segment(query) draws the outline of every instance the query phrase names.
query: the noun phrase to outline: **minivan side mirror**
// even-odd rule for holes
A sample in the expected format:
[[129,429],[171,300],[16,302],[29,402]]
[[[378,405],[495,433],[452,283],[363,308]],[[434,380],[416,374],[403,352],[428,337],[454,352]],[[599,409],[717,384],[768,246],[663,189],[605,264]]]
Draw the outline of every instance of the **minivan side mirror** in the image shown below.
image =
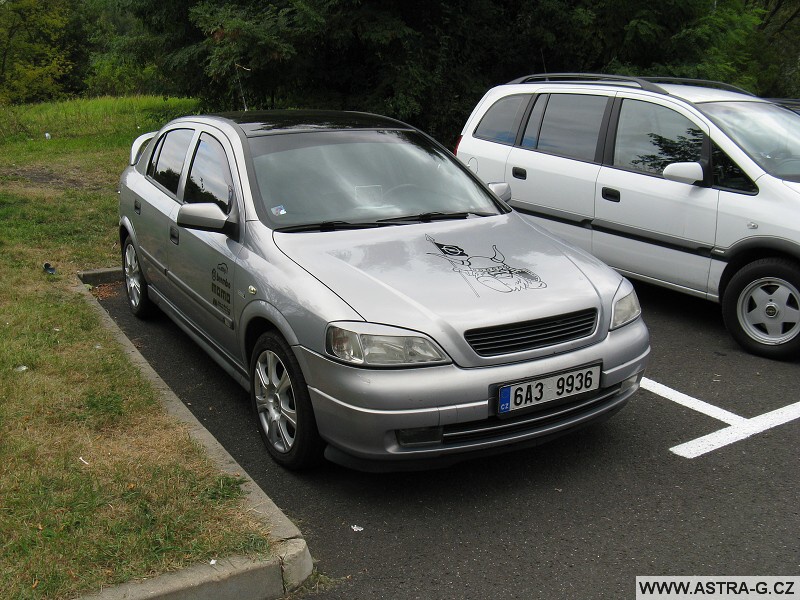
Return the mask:
[[494,182],[488,184],[489,189],[501,200],[506,203],[510,202],[512,198],[512,193],[510,185],[506,182]]
[[668,180],[692,185],[693,184],[704,181],[704,173],[702,165],[697,162],[680,162],[667,165],[663,172],[663,177]]

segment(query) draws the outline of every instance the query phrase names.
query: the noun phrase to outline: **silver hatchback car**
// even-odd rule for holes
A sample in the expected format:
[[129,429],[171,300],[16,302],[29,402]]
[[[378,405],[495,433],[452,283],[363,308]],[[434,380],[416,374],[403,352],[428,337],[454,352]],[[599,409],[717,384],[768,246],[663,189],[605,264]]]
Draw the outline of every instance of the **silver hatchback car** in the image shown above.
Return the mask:
[[438,143],[413,127],[388,118],[360,113],[285,111],[180,118],[136,140],[120,186],[120,237],[130,310],[142,317],[156,304],[213,357],[250,395],[257,425],[271,457],[287,468],[305,468],[325,458],[362,470],[392,470],[441,465],[472,456],[526,447],[612,415],[637,391],[651,347],[631,283],[599,261],[524,220],[502,200],[511,196],[507,184],[485,185]]

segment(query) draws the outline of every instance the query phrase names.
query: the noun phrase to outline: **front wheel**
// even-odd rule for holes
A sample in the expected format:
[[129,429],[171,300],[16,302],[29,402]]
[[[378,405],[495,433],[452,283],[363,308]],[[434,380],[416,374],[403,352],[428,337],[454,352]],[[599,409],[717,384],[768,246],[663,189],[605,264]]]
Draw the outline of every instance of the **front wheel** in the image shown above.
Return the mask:
[[261,335],[255,346],[250,365],[251,401],[261,437],[274,460],[288,469],[303,469],[317,464],[322,456],[324,444],[318,432],[306,383],[297,361],[289,346],[281,336],[273,331]]
[[148,296],[148,285],[142,272],[135,247],[130,237],[125,240],[122,253],[123,263],[123,270],[130,310],[136,317],[143,318],[149,315],[153,309],[153,305]]
[[745,266],[736,273],[728,284],[722,300],[723,316],[727,328],[736,341],[748,352],[774,359],[785,359],[797,356],[800,351],[800,269],[796,263],[786,259],[770,258],[755,261]]

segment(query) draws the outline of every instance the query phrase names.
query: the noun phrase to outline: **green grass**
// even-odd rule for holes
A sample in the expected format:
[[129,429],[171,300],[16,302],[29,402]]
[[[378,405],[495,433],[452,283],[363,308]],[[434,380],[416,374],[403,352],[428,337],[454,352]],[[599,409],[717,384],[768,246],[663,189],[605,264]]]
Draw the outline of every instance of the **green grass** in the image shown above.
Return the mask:
[[[193,112],[198,104],[191,100],[151,98],[104,98],[1,109],[0,118],[0,598],[69,598],[112,584],[143,578],[234,553],[252,555],[268,552],[268,532],[244,510],[238,476],[219,472],[181,426],[165,415],[151,386],[140,376],[86,302],[74,291],[77,270],[119,265],[116,184],[135,136],[157,128],[172,116]],[[57,267],[55,276],[42,271],[44,261]]]

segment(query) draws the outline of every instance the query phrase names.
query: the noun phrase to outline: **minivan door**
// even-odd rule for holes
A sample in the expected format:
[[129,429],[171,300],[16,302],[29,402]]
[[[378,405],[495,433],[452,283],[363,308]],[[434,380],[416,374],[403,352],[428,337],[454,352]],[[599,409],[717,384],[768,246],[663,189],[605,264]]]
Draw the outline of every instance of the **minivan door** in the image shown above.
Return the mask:
[[716,221],[719,192],[700,181],[693,184],[668,180],[662,176],[666,165],[680,162],[701,162],[708,151],[708,128],[680,108],[632,98],[623,98],[616,101],[612,121],[618,124],[611,132],[606,149],[604,165],[600,170],[595,192],[595,218],[592,224],[592,254],[628,275],[706,294],[712,251],[715,243]]
[[521,138],[509,154],[506,165],[505,180],[510,183],[512,191],[512,206],[528,218],[570,242],[591,252],[591,231],[588,227],[594,216],[594,193],[602,156],[601,138],[612,99],[605,94],[577,93],[538,94]]

